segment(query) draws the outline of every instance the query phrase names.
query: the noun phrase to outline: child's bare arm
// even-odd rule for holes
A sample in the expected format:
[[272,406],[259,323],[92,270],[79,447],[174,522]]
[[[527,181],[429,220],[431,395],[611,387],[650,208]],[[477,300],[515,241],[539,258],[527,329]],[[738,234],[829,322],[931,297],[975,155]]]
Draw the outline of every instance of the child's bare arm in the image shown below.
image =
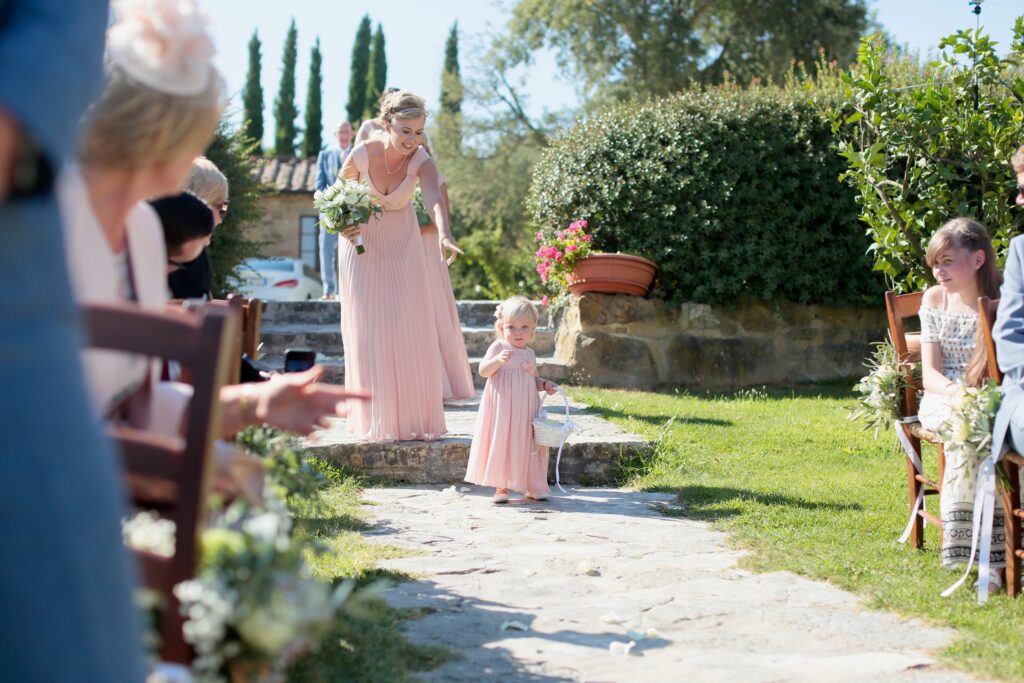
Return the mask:
[[488,378],[511,360],[512,352],[507,350],[501,350],[501,351],[482,360],[479,367],[479,373],[481,377]]

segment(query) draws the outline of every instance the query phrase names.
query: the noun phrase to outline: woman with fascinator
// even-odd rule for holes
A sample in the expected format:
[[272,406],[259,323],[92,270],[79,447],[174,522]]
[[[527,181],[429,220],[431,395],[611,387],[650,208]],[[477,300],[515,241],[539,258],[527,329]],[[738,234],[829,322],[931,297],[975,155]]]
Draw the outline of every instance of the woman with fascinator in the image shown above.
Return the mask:
[[[161,311],[167,303],[167,256],[159,217],[145,199],[181,193],[195,161],[212,139],[223,107],[223,81],[212,63],[214,49],[206,29],[206,20],[193,0],[124,0],[114,5],[115,19],[108,32],[106,78],[101,94],[86,113],[80,135],[77,164],[64,169],[57,189],[65,225],[69,274],[76,300],[82,304],[132,301],[144,308]],[[113,419],[121,419],[168,434],[177,433],[191,387],[159,381],[158,365],[136,355],[89,349],[82,354],[87,383],[97,414]],[[326,423],[326,415],[344,414],[348,394],[340,388],[315,382],[323,370],[316,368],[301,374],[276,376],[266,383],[224,386],[220,395],[222,436],[229,437],[248,424],[266,422],[290,431],[306,433]]]
[[[341,168],[340,176],[366,184],[384,208],[383,214],[364,225],[347,227],[343,233],[349,243],[339,246],[339,279],[342,333],[345,358],[345,387],[351,391],[373,393],[371,401],[349,405],[349,429],[357,438],[376,441],[433,440],[445,434],[442,366],[427,266],[412,198],[418,181],[421,187],[424,206],[438,228],[438,246],[443,254],[462,254],[453,239],[442,199],[437,165],[421,145],[427,113],[423,99],[405,90],[389,94],[381,105],[385,136],[374,136],[355,147]],[[361,234],[366,251],[359,255],[353,243]]]

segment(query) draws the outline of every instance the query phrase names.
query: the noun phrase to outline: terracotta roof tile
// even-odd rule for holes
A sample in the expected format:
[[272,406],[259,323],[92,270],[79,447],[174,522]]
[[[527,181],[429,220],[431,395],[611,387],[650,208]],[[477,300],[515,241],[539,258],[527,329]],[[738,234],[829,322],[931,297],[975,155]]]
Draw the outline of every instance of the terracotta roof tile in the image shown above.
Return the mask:
[[281,192],[300,193],[313,193],[315,189],[316,165],[317,157],[301,158],[272,157],[268,158],[257,159],[254,172],[258,180],[267,188]]

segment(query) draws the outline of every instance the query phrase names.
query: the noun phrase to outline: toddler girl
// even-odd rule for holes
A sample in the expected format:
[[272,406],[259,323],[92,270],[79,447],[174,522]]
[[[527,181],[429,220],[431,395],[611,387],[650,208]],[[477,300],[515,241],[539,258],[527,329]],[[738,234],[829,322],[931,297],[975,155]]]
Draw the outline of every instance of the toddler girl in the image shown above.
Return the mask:
[[475,484],[496,487],[493,503],[507,503],[509,490],[523,491],[528,499],[546,500],[550,492],[547,482],[548,450],[535,444],[532,422],[540,407],[539,390],[552,394],[558,390],[557,384],[539,377],[534,353],[527,345],[533,337],[538,321],[538,311],[526,297],[514,296],[499,305],[495,311],[497,340],[488,349],[479,367],[480,375],[487,379],[476,423],[465,480]]
[[[937,283],[925,291],[919,315],[921,324],[923,396],[919,408],[919,418],[923,427],[934,431],[948,417],[963,385],[979,386],[985,379],[986,369],[983,345],[979,339],[978,297],[999,298],[1000,277],[989,236],[983,226],[969,218],[957,218],[948,222],[933,235],[927,247],[926,258]],[[972,517],[979,462],[957,449],[946,447],[940,502],[942,526],[942,565],[947,569],[969,561],[972,543]],[[998,498],[990,566],[994,570],[990,585],[996,588],[1000,585],[998,570],[1005,566],[1002,507]]]

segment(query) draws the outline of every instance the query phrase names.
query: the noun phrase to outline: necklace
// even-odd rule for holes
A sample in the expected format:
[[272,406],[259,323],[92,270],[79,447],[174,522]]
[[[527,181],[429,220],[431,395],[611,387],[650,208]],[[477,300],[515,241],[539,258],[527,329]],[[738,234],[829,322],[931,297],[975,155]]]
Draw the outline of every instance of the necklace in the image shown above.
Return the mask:
[[402,166],[407,160],[407,156],[404,154],[402,160],[397,168],[393,172],[390,168],[387,157],[387,151],[390,146],[385,146],[383,157],[387,174],[391,175],[398,172],[402,167]]

